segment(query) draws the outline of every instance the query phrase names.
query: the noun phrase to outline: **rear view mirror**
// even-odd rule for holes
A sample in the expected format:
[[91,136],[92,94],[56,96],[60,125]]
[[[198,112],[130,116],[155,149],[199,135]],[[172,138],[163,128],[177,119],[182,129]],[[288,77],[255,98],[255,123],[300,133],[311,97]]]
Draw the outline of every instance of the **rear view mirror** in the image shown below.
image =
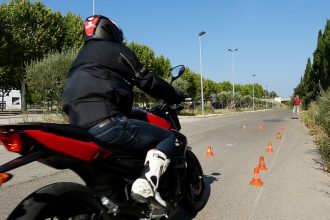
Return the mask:
[[183,65],[179,65],[177,66],[172,68],[171,71],[171,82],[172,82],[178,78],[183,74],[185,70],[185,66]]

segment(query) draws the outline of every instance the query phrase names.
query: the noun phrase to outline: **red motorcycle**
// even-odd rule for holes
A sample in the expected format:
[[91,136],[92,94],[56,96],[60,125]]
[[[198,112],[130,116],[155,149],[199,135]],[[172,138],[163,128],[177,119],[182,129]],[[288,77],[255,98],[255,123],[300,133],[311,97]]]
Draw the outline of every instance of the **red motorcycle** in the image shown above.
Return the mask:
[[[21,155],[20,157],[0,166],[0,184],[9,181],[12,175],[6,172],[35,161],[57,169],[70,169],[81,177],[85,185],[69,182],[60,182],[48,185],[34,192],[24,199],[9,215],[8,220],[73,219],[77,220],[136,219],[164,219],[171,215],[178,205],[188,213],[194,215],[204,207],[207,201],[204,197],[205,185],[202,167],[191,149],[187,144],[187,138],[179,132],[181,126],[176,112],[183,109],[183,105],[172,105],[168,103],[162,103],[149,110],[132,110],[130,117],[148,122],[172,131],[176,136],[176,145],[179,149],[177,154],[172,158],[169,167],[161,177],[158,189],[162,197],[167,203],[167,210],[157,210],[152,206],[135,202],[130,196],[131,186],[134,180],[138,178],[144,166],[145,155],[130,155],[106,150],[105,145],[82,128],[66,124],[40,123],[27,123],[12,125],[0,125],[0,140],[7,150]],[[185,69],[182,64],[172,69],[172,82],[181,76]]]

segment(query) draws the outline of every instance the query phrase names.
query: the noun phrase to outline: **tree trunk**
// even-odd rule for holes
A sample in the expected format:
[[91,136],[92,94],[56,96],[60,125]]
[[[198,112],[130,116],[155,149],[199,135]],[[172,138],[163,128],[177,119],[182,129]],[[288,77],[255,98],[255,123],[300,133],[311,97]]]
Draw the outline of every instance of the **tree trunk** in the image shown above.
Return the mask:
[[26,91],[25,82],[23,81],[21,81],[21,110],[22,112],[26,112],[26,106],[25,95]]
[[1,94],[2,101],[1,104],[1,110],[3,113],[4,107],[4,97],[5,93],[3,91]]

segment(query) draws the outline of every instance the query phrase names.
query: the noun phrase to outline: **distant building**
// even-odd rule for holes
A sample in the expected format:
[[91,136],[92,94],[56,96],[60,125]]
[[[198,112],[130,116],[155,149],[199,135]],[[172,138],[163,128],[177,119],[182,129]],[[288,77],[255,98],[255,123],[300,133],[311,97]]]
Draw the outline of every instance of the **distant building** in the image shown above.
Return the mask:
[[21,98],[20,91],[18,90],[11,90],[8,95],[4,96],[4,101],[2,104],[2,98],[0,98],[0,105],[1,103],[4,107],[4,109],[11,110],[20,110],[21,108]]
[[274,98],[274,101],[281,103],[282,101],[282,97],[278,97]]
[[281,103],[288,102],[292,99],[289,98],[277,97],[273,99],[276,100],[274,101]]

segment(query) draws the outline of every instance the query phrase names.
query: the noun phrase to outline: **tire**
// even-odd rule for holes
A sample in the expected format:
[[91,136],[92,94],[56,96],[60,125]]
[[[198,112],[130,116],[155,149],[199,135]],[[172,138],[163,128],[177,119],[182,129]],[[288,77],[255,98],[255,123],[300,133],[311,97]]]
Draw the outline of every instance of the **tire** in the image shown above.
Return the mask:
[[42,188],[33,193],[23,200],[13,211],[10,215],[7,220],[33,220],[56,219],[64,220],[65,219],[93,219],[104,220],[101,214],[103,209],[101,204],[96,198],[90,189],[82,185],[76,183],[62,182],[49,185]]
[[197,158],[192,151],[187,152],[186,159],[187,165],[186,176],[183,181],[181,185],[181,190],[183,198],[179,202],[179,204],[183,210],[184,210],[188,213],[195,215],[206,205],[207,199],[204,198],[205,188],[204,176],[202,168]]

